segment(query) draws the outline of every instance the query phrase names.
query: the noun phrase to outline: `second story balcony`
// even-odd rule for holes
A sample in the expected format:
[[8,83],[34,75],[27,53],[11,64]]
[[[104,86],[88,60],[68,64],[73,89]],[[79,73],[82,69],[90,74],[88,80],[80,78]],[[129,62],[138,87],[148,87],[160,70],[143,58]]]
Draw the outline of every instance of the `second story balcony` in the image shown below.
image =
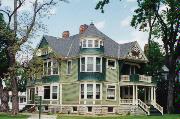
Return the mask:
[[134,75],[121,75],[120,81],[123,82],[141,82],[152,83],[152,76],[148,76],[144,75],[132,74]]

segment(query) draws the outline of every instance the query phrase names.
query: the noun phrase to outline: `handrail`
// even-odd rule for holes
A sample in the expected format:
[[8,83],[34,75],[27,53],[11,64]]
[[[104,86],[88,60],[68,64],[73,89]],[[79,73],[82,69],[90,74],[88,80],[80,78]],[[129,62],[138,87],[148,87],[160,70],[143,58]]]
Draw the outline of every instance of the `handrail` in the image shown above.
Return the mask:
[[138,100],[138,104],[142,109],[143,107],[143,110],[147,112],[148,115],[150,115],[150,110],[149,112],[150,107],[145,104],[144,102],[139,99]]
[[162,107],[157,103],[155,101],[155,105],[153,105],[156,109],[160,111],[163,116],[163,107]]
[[129,75],[121,75],[121,81],[130,81]]
[[141,81],[151,83],[152,81],[151,82],[152,77],[151,76],[139,75],[139,81]]
[[131,99],[120,99],[120,104],[133,104],[133,100]]

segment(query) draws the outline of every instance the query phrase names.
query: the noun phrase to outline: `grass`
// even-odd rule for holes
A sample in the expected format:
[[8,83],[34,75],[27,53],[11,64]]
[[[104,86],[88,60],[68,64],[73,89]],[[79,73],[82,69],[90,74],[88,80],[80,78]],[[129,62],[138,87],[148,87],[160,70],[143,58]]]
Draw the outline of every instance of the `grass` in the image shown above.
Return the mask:
[[14,116],[10,114],[0,113],[0,119],[27,119],[29,117],[26,115],[20,115]]
[[59,115],[57,119],[180,119],[180,115],[170,115],[156,116],[110,116],[104,117],[106,116],[102,117],[104,116],[99,117],[97,116],[98,117],[92,116],[63,116]]

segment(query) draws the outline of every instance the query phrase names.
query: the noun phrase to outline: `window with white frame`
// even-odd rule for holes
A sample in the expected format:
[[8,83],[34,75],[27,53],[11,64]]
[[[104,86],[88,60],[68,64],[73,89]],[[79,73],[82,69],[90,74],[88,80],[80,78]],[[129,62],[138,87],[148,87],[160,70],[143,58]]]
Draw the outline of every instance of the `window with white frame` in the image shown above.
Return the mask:
[[86,39],[83,39],[81,42],[82,48],[100,48],[100,46],[103,46],[103,41],[99,39],[95,39],[90,38]]
[[116,69],[116,60],[112,59],[108,59],[107,62],[107,68]]
[[67,73],[69,76],[72,72],[72,62],[73,61],[69,60],[67,62]]
[[49,99],[54,100],[58,99],[58,93],[59,87],[56,85],[52,85],[48,86],[44,86],[44,95],[43,99]]
[[59,74],[59,68],[58,70],[59,65],[58,67],[58,62],[54,60],[48,60],[44,62],[43,66],[44,68],[43,67],[44,71],[44,75],[55,75]]
[[81,66],[80,71],[83,72],[102,72],[102,57],[94,56],[88,57],[90,56],[83,56],[85,57],[81,57],[80,62],[80,68]]
[[113,85],[107,85],[107,99],[115,100],[115,96],[116,94],[115,87],[117,86]]
[[81,84],[81,89],[80,93],[81,95],[81,99],[101,99],[101,84],[93,83],[89,84]]
[[47,55],[48,53],[48,48],[43,48],[45,49],[41,49],[42,55]]

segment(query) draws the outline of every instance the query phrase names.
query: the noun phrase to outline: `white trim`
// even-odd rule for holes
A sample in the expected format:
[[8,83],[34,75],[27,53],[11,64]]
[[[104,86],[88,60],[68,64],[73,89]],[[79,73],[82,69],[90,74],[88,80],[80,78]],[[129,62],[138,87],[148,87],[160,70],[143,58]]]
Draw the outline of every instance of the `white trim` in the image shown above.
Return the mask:
[[[116,63],[116,59],[107,59],[107,60],[106,64],[107,68],[112,69],[116,69]],[[115,63],[114,62],[115,66],[114,67],[110,67],[108,64],[109,60],[114,61]]]
[[[116,88],[116,84],[110,84],[106,84],[106,100],[116,101]],[[115,89],[115,97],[114,95],[115,98],[113,99],[107,99],[107,95],[108,97],[107,93],[108,87],[110,85],[111,86],[115,86],[114,91]],[[110,89],[112,89],[111,87]]]
[[[101,44],[103,47],[103,41],[101,39],[95,38],[85,38],[87,39],[82,39],[81,42],[81,47],[84,48],[96,48],[100,48]],[[88,44],[89,41],[92,41],[92,47],[89,47]],[[98,47],[95,47],[95,43],[96,39],[98,42]],[[84,40],[86,45],[85,47],[83,45],[83,44]],[[102,44],[99,43],[102,42]]]

